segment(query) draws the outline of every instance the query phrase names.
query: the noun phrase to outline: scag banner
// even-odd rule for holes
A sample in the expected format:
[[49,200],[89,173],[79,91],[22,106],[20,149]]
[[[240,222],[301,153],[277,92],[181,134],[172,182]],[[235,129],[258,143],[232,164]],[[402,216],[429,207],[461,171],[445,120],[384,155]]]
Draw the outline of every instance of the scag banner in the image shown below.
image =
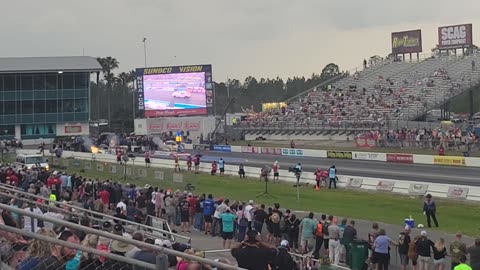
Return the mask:
[[410,30],[412,31],[396,32],[392,33],[391,35],[392,49],[392,53],[397,55],[398,54],[417,53],[422,52],[422,41],[421,30]]
[[348,151],[327,151],[327,158],[344,159],[352,159],[352,152]]
[[448,156],[434,156],[434,164],[437,165],[441,165],[460,166],[465,166],[465,159],[464,157]]
[[472,24],[461,24],[463,25],[444,26],[438,28],[438,49],[454,49],[459,48],[468,47],[472,45]]

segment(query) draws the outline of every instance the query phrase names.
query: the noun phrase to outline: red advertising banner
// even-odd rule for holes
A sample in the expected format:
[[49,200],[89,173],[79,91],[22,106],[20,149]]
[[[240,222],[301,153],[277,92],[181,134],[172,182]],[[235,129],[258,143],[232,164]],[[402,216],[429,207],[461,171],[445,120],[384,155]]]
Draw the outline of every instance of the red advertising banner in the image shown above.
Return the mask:
[[259,153],[259,151],[258,147],[246,146],[242,146],[241,150],[243,154],[244,153]]
[[413,155],[409,154],[393,154],[387,153],[387,162],[404,163],[413,163]]
[[471,46],[473,41],[472,32],[472,24],[461,24],[463,25],[444,26],[438,28],[438,49],[451,49],[462,48]]
[[202,108],[198,109],[187,109],[189,110],[184,109],[180,109],[162,110],[146,110],[145,113],[145,117],[152,117],[165,116],[194,115],[203,115],[207,113],[207,109],[205,108]]
[[261,147],[260,150],[261,154],[279,155],[283,154],[282,153],[282,149],[281,148],[267,147]]
[[396,55],[401,54],[418,53],[422,52],[422,41],[421,30],[410,30],[412,31],[396,32],[392,33],[391,35],[392,49],[392,53]]

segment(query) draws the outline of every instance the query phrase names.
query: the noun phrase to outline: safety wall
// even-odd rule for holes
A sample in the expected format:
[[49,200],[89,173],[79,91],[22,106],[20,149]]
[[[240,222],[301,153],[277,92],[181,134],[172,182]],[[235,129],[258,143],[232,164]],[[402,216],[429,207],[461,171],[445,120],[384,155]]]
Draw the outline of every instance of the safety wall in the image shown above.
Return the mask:
[[451,156],[444,156],[422,155],[403,153],[383,153],[371,152],[349,151],[325,150],[300,149],[296,148],[265,147],[248,146],[214,146],[214,151],[231,152],[236,152],[256,154],[267,155],[277,155],[301,157],[312,157],[338,159],[345,159],[362,160],[399,163],[421,164],[436,165],[457,166],[476,167],[480,167],[480,158],[473,157]]
[[[338,175],[338,181],[337,186],[343,188],[381,192],[405,194],[411,196],[422,196],[429,193],[437,197],[447,198],[461,200],[480,201],[480,187],[476,187],[459,185],[452,185],[410,181],[404,180],[396,180],[385,178],[378,178],[362,177],[346,175]],[[96,161],[110,163],[116,163],[115,155],[83,153],[79,152],[63,151],[63,158],[71,158]],[[153,158],[151,165],[154,168],[174,168],[174,159],[157,159]],[[300,183],[314,187],[315,181],[313,172],[306,171],[302,174]],[[279,170],[280,180],[286,182],[297,182],[294,174],[284,170]],[[260,178],[261,167],[244,167],[247,177]],[[224,172],[228,175],[238,175],[238,166],[226,164]],[[200,170],[207,173],[211,170],[211,163],[201,163]],[[34,154],[38,150],[18,150],[19,153],[30,154]],[[367,158],[373,158],[377,159],[383,155],[377,156],[368,156]],[[143,159],[139,158],[136,164],[142,164]],[[185,161],[180,162],[181,167],[186,166]],[[394,157],[402,160],[406,158],[402,156],[400,157]],[[330,155],[337,154],[341,153],[330,153]]]

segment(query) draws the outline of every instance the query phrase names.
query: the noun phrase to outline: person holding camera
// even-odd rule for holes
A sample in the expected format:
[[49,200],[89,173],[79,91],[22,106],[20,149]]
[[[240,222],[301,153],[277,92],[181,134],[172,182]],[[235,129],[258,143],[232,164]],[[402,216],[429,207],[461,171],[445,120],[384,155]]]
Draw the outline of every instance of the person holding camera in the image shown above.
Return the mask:
[[231,249],[231,254],[237,261],[239,267],[247,269],[256,270],[263,270],[268,269],[269,263],[273,261],[278,254],[278,249],[274,246],[270,244],[266,243],[262,241],[260,235],[255,231],[251,230],[247,232],[246,239]]

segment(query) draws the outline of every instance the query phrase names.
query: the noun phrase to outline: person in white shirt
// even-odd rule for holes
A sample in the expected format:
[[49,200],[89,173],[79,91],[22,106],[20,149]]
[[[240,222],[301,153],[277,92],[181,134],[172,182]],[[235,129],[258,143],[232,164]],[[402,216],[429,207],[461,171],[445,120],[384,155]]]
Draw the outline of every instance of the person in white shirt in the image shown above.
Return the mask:
[[[50,209],[50,211],[43,214],[43,216],[48,217],[54,218],[59,220],[63,220],[64,219],[64,215],[61,214],[56,212],[54,209]],[[50,222],[44,222],[44,228],[47,228],[53,230],[55,226],[56,225]]]
[[116,208],[121,208],[121,211],[125,213],[126,213],[127,209],[127,206],[124,201],[121,200],[121,201],[117,203]]
[[[28,216],[24,216],[24,231],[27,232],[37,232],[40,228],[38,222],[38,220],[34,218]],[[26,211],[32,212],[36,214],[43,215],[43,212],[36,206],[30,206],[24,209]],[[33,220],[33,225],[32,223]]]
[[252,201],[251,199],[248,204],[248,205],[245,206],[244,213],[245,218],[248,220],[249,225],[249,229],[251,229],[253,225],[252,223],[253,219],[254,203],[253,199]]

